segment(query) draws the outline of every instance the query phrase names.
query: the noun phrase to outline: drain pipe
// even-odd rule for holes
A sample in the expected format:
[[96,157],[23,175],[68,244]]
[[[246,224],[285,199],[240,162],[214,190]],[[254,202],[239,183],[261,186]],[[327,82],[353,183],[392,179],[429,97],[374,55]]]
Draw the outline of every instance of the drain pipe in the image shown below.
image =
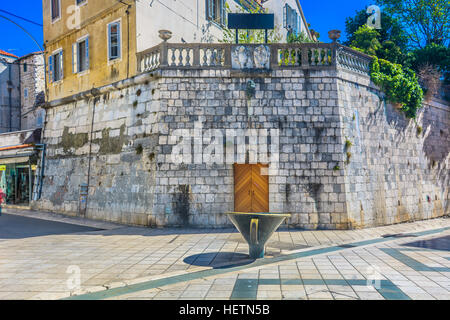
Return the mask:
[[8,89],[7,88],[8,92],[9,110],[9,132],[12,132],[12,91],[13,87],[12,80],[12,64],[9,64],[8,69],[9,74]]
[[45,165],[46,145],[47,144],[36,144],[36,149],[41,151],[41,163],[39,177],[38,183],[37,187],[38,187],[37,193],[37,197],[35,197],[35,201],[39,200],[41,199],[43,184]]

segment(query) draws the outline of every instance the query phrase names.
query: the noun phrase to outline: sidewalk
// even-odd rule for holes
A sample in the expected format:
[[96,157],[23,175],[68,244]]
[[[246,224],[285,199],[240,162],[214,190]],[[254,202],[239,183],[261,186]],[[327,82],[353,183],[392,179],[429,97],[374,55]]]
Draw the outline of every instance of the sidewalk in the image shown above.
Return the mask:
[[[0,239],[0,299],[57,299],[90,292],[100,292],[108,289],[150,282],[159,279],[177,279],[177,285],[189,285],[188,281],[194,280],[204,275],[197,272],[213,272],[218,278],[222,277],[223,265],[235,264],[239,266],[236,275],[254,267],[254,264],[245,266],[248,247],[240,235],[233,229],[220,230],[214,229],[152,229],[122,226],[115,224],[64,217],[53,214],[33,212],[22,212],[6,209],[5,213],[46,219],[104,229],[99,231],[18,239]],[[377,239],[384,241],[382,235],[420,232],[450,227],[450,219],[435,219],[426,221],[360,230],[338,231],[310,231],[282,229],[274,234],[268,244],[266,258],[260,261],[271,264],[270,259],[283,259],[296,256],[288,256],[294,254],[301,255],[314,249],[329,249],[339,245],[342,250],[345,244]],[[69,288],[74,276],[73,270],[80,270],[81,288],[75,289]]]

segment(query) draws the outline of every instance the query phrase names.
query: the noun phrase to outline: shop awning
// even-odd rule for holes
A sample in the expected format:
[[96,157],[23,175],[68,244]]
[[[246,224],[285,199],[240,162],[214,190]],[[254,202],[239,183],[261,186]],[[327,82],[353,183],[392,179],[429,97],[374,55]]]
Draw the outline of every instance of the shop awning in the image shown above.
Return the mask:
[[30,160],[29,159],[30,154],[29,156],[16,157],[3,158],[2,159],[0,155],[0,165],[3,165],[17,163],[26,163]]

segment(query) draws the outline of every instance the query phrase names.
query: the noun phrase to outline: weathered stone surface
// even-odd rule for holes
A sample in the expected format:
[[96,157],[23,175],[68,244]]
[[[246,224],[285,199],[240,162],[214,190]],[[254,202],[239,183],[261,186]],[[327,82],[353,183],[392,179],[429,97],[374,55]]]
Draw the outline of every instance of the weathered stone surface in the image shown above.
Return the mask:
[[[280,129],[279,168],[269,179],[269,193],[270,211],[293,213],[288,225],[310,229],[344,229],[382,225],[441,216],[449,213],[449,133],[449,106],[433,104],[420,113],[418,122],[424,129],[421,135],[417,135],[417,126],[384,102],[378,89],[370,85],[368,77],[343,71],[304,71],[287,69],[254,78],[243,73],[234,75],[218,70],[164,70],[161,77],[98,97],[49,109],[44,137],[48,150],[42,200],[34,204],[37,208],[74,214],[79,210],[80,184],[90,183],[86,215],[91,218],[133,224],[153,226],[185,225],[222,227],[230,224],[223,213],[234,210],[234,183],[232,163],[207,165],[203,163],[201,153],[193,153],[193,164],[176,164],[172,162],[172,151],[177,142],[172,137],[176,131],[194,129],[196,122],[201,121],[204,130],[246,129]],[[249,79],[256,83],[256,92],[253,98],[247,100],[246,89]],[[241,151],[240,156],[245,160],[248,155]]]

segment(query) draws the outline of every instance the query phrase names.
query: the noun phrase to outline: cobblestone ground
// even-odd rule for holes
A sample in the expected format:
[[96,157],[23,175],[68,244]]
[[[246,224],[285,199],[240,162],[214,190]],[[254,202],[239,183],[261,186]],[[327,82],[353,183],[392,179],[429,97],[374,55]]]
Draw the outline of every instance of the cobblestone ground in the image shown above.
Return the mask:
[[[444,299],[450,299],[450,219],[436,219],[426,221],[360,230],[342,231],[308,231],[280,229],[268,242],[266,258],[251,262],[246,256],[248,248],[241,236],[232,229],[226,230],[152,229],[126,227],[92,222],[91,226],[108,230],[37,236],[28,238],[0,239],[0,299],[56,299],[70,297],[80,299]],[[81,224],[80,220],[68,218],[57,218],[66,222]],[[37,217],[56,220],[54,216],[36,213]],[[77,289],[76,277],[78,269],[80,273],[80,285]]]

